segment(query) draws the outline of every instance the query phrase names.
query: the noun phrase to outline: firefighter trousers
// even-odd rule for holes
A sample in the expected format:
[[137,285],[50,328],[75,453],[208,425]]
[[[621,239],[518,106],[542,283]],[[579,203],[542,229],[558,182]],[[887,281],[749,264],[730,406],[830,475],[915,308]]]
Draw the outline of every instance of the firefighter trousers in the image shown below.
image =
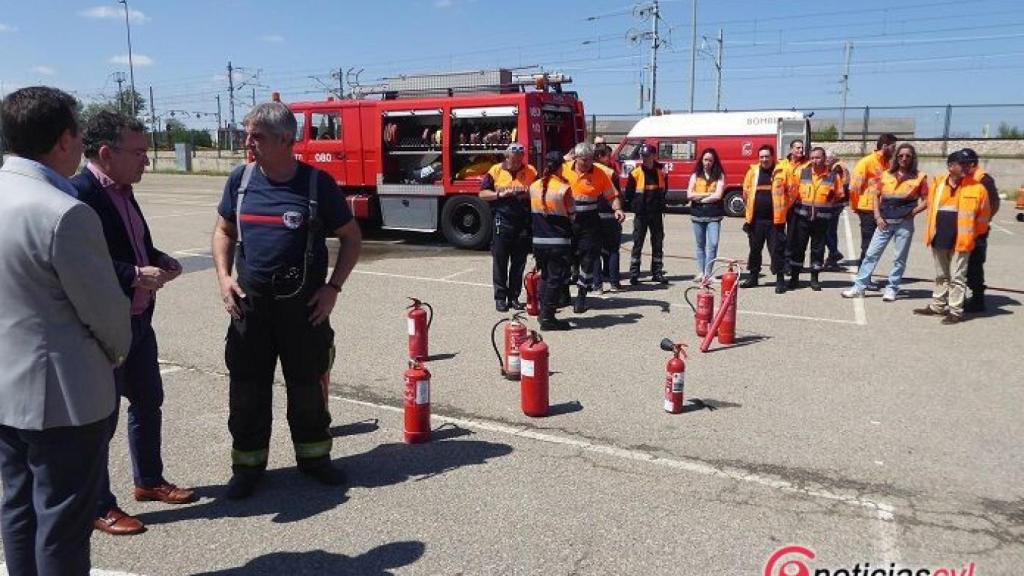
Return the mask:
[[225,358],[230,377],[229,386],[229,429],[233,439],[232,464],[235,469],[262,470],[266,468],[271,433],[273,380],[279,357],[286,385],[287,405],[287,418],[295,451],[296,460],[300,467],[319,464],[329,459],[332,442],[329,428],[331,420],[321,386],[321,376],[330,369],[334,333],[326,320],[318,326],[311,325],[308,319],[310,311],[306,304],[311,294],[306,292],[294,298],[279,300],[246,289],[247,296],[238,302],[242,315],[240,319],[233,319],[227,332]]
[[791,274],[799,274],[802,270],[808,245],[810,242],[810,269],[814,272],[820,271],[824,267],[825,245],[825,239],[831,219],[816,217],[813,220],[806,216],[797,214],[794,221],[794,233],[789,237],[790,268]]
[[521,292],[525,268],[531,245],[531,234],[529,225],[514,220],[500,214],[495,215],[491,249],[492,255],[492,280],[494,299],[498,302],[517,300]]
[[569,245],[564,246],[534,246],[534,256],[541,271],[541,283],[539,288],[540,308],[540,319],[553,319],[557,310],[562,291],[568,280],[570,271],[571,249]]
[[664,221],[663,212],[651,212],[653,213],[635,214],[633,224],[633,243],[630,262],[630,278],[637,278],[640,274],[642,253],[648,232],[650,232],[652,253],[651,268],[652,277],[657,277],[663,274],[663,257]]
[[578,254],[579,271],[577,282],[577,288],[583,291],[590,290],[594,283],[594,273],[595,266],[600,264],[601,252],[602,245],[600,220],[596,212],[592,212],[581,218],[577,213],[577,219],[572,226]]
[[601,218],[602,242],[601,261],[595,268],[595,284],[600,285],[605,281],[620,283],[619,257],[622,235],[622,225],[613,218]]
[[770,257],[770,267],[771,273],[776,275],[784,273],[785,267],[785,255],[786,237],[784,224],[775,225],[771,219],[755,219],[750,226],[750,231],[748,235],[749,246],[748,265],[748,271],[755,275],[759,273],[762,267],[762,255],[763,249],[767,243]]

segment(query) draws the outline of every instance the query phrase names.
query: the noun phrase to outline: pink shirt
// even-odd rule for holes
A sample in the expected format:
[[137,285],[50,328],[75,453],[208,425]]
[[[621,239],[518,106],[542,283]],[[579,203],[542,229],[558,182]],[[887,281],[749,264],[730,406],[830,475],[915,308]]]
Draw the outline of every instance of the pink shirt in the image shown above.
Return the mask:
[[[135,208],[132,202],[133,193],[131,185],[119,185],[111,179],[96,165],[90,163],[86,166],[98,180],[111,201],[118,210],[136,256],[136,275],[139,268],[150,265],[144,241],[145,226],[140,214]],[[146,311],[154,299],[154,292],[136,286],[133,293],[131,308],[131,315],[139,315]]]

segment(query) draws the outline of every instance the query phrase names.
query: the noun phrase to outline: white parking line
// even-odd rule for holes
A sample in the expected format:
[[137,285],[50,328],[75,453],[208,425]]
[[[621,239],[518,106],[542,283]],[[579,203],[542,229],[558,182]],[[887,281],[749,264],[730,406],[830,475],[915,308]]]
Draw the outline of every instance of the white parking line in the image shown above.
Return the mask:
[[466,273],[471,272],[475,270],[475,268],[471,268],[469,269],[463,270],[449,275],[442,278],[440,279],[443,280],[449,280]]
[[160,369],[159,374],[163,375],[175,373],[184,370],[181,366],[168,366],[168,367]]
[[204,210],[202,211],[195,211],[179,213],[164,214],[146,217],[147,221],[150,221],[158,219],[180,217],[197,215],[204,214],[210,214],[210,210]]
[[1016,234],[1012,231],[994,222],[990,222],[991,229],[992,228],[1009,235],[1014,235]]
[[411,280],[433,282],[473,286],[491,288],[491,284],[478,283],[454,280],[450,280],[442,278],[435,278],[415,276],[372,271],[356,269],[352,271],[352,274],[368,275],[372,276],[387,277]]
[[[718,467],[699,460],[662,457],[642,451],[627,449],[576,438],[545,433],[526,426],[516,426],[481,420],[462,418],[433,414],[432,420],[480,430],[548,443],[574,447],[586,451],[624,460],[644,463],[702,475],[729,479],[734,481],[754,484],[784,492],[838,502],[870,510],[877,521],[875,546],[880,554],[889,561],[897,561],[899,557],[897,545],[897,528],[895,520],[895,509],[892,505],[855,495],[857,490],[853,487],[845,494],[822,489],[810,489],[779,478],[766,476],[736,467]],[[331,399],[351,404],[398,413],[404,413],[404,408],[331,395]]]
[[[850,211],[844,210],[842,215],[845,232],[845,236],[847,253],[851,255],[855,253],[859,254],[859,250],[854,249],[853,239],[849,216]],[[855,319],[855,323],[859,325],[867,325],[865,308],[863,298],[852,298]],[[856,270],[850,274],[851,284],[856,278]]]
[[832,323],[855,325],[863,325],[858,322],[854,321],[815,317],[764,312],[745,310],[739,310],[739,314],[744,314],[771,317],[798,320],[819,322]]

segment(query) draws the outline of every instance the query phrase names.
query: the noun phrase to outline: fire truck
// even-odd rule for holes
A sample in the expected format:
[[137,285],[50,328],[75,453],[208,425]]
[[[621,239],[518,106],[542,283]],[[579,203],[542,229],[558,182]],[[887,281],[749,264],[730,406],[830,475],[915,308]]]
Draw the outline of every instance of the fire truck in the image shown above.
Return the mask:
[[623,186],[628,175],[640,161],[639,148],[644,142],[656,148],[659,161],[665,165],[668,173],[668,189],[667,200],[669,204],[685,204],[689,178],[700,159],[701,151],[710,147],[717,151],[726,177],[724,200],[726,212],[731,216],[743,216],[745,207],[742,191],[742,182],[749,166],[757,162],[757,149],[766,144],[773,146],[779,158],[785,157],[791,141],[801,138],[810,149],[810,123],[804,113],[793,111],[760,111],[756,112],[724,112],[662,115],[644,118],[635,125],[620,144],[613,156]]
[[526,150],[526,161],[539,167],[544,154],[551,151],[567,152],[586,137],[583,105],[576,93],[561,89],[571,78],[558,74],[515,75],[511,70],[503,70],[387,78],[372,87],[358,87],[353,98],[288,103],[298,123],[294,152],[297,158],[331,174],[343,191],[356,218],[380,224],[384,229],[442,233],[454,247],[477,249],[489,245],[493,218],[487,203],[478,197],[481,179],[490,167],[503,159],[503,152],[511,142],[519,142]]

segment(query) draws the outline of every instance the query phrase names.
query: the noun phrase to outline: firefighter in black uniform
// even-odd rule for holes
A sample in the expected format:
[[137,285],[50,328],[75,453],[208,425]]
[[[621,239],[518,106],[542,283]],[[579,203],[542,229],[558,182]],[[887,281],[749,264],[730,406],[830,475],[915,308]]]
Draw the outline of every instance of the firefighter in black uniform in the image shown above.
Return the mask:
[[642,252],[648,231],[651,236],[652,255],[651,270],[652,280],[661,284],[668,284],[663,267],[664,213],[667,188],[667,176],[662,164],[656,161],[656,150],[653,145],[643,144],[640,148],[642,163],[631,172],[628,178],[625,193],[627,201],[634,209],[633,244],[630,265],[630,285],[639,285]]
[[540,294],[540,329],[545,330],[567,330],[571,327],[566,321],[555,318],[561,293],[569,277],[571,254],[573,199],[570,185],[562,176],[562,154],[553,150],[545,156],[544,175],[530,186],[534,256],[542,275]]
[[[987,241],[989,234],[987,229],[985,232],[976,236],[975,246],[971,253],[968,263],[966,275],[966,282],[971,294],[964,307],[965,311],[974,313],[986,311],[984,296],[985,288],[984,264],[987,256]],[[991,210],[991,218],[994,218],[1000,207],[1000,199],[994,179],[978,166],[979,158],[976,152],[969,148],[965,148],[959,151],[961,162],[965,164],[965,175],[979,182],[986,190]]]
[[511,308],[521,310],[525,307],[519,300],[527,258],[530,251],[530,226],[529,187],[536,178],[537,174],[533,166],[523,162],[525,150],[522,144],[513,141],[506,149],[504,161],[493,166],[483,178],[479,197],[490,204],[494,219],[492,246],[492,282],[496,311],[505,312]]
[[[278,101],[257,106],[245,117],[246,145],[257,161],[234,171],[226,183],[211,244],[222,300],[232,319],[226,339],[225,359],[229,373],[229,429],[233,438],[232,473],[226,495],[233,500],[251,495],[267,465],[272,416],[272,389],[277,360],[280,356],[287,392],[287,417],[299,470],[327,485],[344,484],[345,474],[331,463],[330,417],[320,379],[329,372],[333,354],[333,333],[328,319],[343,285],[360,256],[361,234],[332,177],[294,159],[292,145],[297,127],[292,111]],[[336,235],[341,243],[332,274],[327,278],[328,262],[326,235]],[[232,276],[233,264],[238,276]]]

